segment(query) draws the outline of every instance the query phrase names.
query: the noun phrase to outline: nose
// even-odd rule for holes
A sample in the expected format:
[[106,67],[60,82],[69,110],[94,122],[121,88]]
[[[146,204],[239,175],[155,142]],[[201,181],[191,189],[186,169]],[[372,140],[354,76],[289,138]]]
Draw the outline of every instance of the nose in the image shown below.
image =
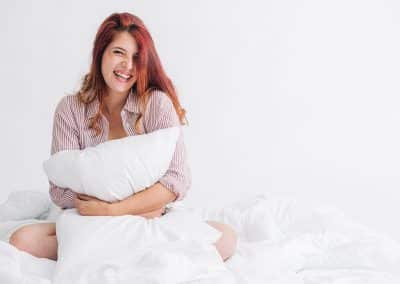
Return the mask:
[[131,59],[127,59],[123,61],[122,64],[123,67],[126,68],[131,71],[133,68],[133,60]]

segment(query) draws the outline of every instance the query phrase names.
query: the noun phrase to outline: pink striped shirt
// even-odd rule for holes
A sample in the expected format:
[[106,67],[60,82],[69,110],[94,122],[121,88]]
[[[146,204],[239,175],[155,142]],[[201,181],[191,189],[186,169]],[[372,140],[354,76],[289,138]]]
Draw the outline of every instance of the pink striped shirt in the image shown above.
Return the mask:
[[[99,125],[102,131],[98,136],[95,136],[95,129],[89,129],[89,121],[97,112],[100,103],[97,99],[88,105],[81,103],[76,95],[70,95],[62,98],[56,108],[54,119],[51,150],[51,154],[64,150],[79,149],[83,149],[90,146],[94,146],[107,141],[109,132],[109,124],[107,119],[103,115]],[[191,186],[191,172],[187,162],[186,149],[184,144],[182,128],[177,114],[170,98],[164,93],[160,91],[153,91],[148,101],[142,124],[145,134],[159,129],[177,126],[181,127],[181,131],[173,157],[168,170],[159,182],[176,195],[176,200],[182,200]],[[138,99],[132,91],[128,96],[124,106],[121,112],[122,123],[125,131],[129,136],[135,135],[134,124],[140,112],[139,109]],[[50,196],[53,202],[62,208],[70,208],[74,207],[74,200],[76,193],[71,189],[58,187],[50,182]]]

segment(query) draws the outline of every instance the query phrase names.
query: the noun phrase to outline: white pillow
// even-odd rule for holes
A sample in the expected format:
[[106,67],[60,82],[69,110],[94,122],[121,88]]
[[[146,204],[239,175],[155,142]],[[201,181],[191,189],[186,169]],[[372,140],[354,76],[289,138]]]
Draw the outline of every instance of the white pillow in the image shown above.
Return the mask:
[[43,166],[49,180],[60,187],[69,188],[76,192],[94,196],[100,199],[111,202],[123,199],[156,183],[165,173],[169,167],[175,150],[180,130],[178,126],[155,131],[147,134],[130,136],[120,139],[107,141],[94,147],[88,147],[82,150],[68,150],[57,152],[44,162]]
[[49,210],[51,203],[48,196],[48,193],[32,190],[18,190],[20,191],[11,192],[8,197],[8,198],[4,203],[0,204],[0,222],[15,220],[36,219],[34,218],[40,219],[40,217],[46,214]]
[[149,219],[139,216],[126,215],[120,216],[82,216],[74,209],[63,210],[56,222],[58,246],[58,259],[53,275],[52,283],[56,284],[83,283],[132,283],[146,284],[153,283],[161,284],[186,283],[202,276],[212,273],[225,272],[226,268],[224,263],[213,244],[221,237],[222,233],[205,222],[194,209],[181,207],[172,209],[165,216]]

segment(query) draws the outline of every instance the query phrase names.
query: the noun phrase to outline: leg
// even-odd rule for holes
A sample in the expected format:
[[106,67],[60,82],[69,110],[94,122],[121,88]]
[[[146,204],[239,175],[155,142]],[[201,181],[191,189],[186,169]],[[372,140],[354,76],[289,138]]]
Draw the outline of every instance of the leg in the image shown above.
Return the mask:
[[234,254],[236,248],[237,240],[237,235],[233,228],[230,226],[226,224],[214,221],[206,221],[209,225],[222,232],[222,236],[221,237],[215,244],[216,247],[219,253],[225,262],[225,260],[226,260]]
[[17,230],[11,235],[10,240],[10,244],[21,250],[40,258],[48,258],[53,260],[57,260],[57,247],[58,245],[56,235],[56,230],[55,223],[39,223],[37,224],[33,224],[27,225]]

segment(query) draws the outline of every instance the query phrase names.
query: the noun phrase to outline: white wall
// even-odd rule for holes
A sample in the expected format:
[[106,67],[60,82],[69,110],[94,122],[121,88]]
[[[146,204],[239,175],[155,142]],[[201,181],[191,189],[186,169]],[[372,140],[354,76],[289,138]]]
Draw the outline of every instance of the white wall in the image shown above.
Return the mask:
[[81,77],[88,68],[90,53],[96,29],[104,18],[115,11],[129,11],[141,17],[150,29],[165,67],[180,92],[182,103],[187,110],[190,126],[186,131],[186,139],[193,176],[193,187],[187,199],[189,204],[202,206],[202,202],[212,205],[225,204],[246,196],[269,192],[308,199],[312,198],[331,203],[359,221],[400,240],[400,230],[396,216],[400,216],[400,150],[400,110],[399,86],[400,64],[400,5],[398,1],[366,0],[242,1],[39,1],[18,1],[0,1],[0,60],[2,137],[0,144],[1,202],[12,190],[33,189],[47,191],[47,182],[40,165],[49,155],[53,112],[56,104],[62,96],[77,89]]

